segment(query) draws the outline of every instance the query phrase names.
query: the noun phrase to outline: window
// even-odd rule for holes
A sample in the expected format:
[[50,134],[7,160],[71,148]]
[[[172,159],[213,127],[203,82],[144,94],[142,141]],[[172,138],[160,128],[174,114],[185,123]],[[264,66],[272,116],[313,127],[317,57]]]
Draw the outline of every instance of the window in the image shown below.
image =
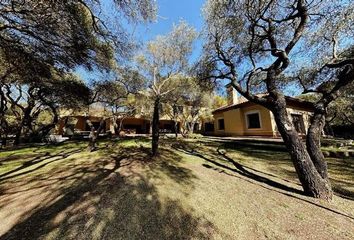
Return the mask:
[[224,130],[225,129],[224,120],[225,119],[218,119],[218,130]]
[[251,114],[247,114],[247,117],[248,129],[254,129],[261,128],[259,113],[249,113]]
[[214,124],[212,123],[205,123],[204,130],[205,128],[205,132],[213,132],[214,130]]

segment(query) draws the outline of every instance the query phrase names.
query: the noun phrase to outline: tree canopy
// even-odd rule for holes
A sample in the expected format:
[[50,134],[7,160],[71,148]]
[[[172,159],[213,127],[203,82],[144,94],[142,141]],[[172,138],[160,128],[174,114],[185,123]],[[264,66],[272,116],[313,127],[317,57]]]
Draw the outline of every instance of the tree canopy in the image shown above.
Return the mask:
[[154,108],[152,124],[152,152],[155,157],[157,153],[159,137],[159,116],[161,101],[170,93],[180,86],[175,84],[182,78],[185,77],[189,70],[189,58],[192,52],[194,40],[196,39],[197,35],[196,30],[185,22],[181,21],[178,25],[174,25],[172,31],[163,36],[157,36],[155,40],[151,41],[147,44],[145,53],[136,57],[138,63],[144,70],[144,74],[146,77],[150,91],[148,93],[154,102]]
[[[325,123],[325,119],[329,104],[341,95],[344,88],[354,81],[353,29],[354,13],[354,2],[345,0],[331,1],[316,0],[312,1],[300,0],[289,1],[285,0],[268,0],[264,1],[240,0],[235,1],[221,0],[208,0],[204,7],[206,43],[204,49],[204,57],[201,61],[205,67],[203,74],[210,78],[227,79],[238,92],[249,100],[265,107],[272,111],[278,129],[288,149],[302,184],[306,193],[312,196],[330,199],[332,195],[327,173],[327,167],[320,149],[320,138]],[[304,93],[315,92],[321,96],[314,103],[314,113],[307,133],[306,148],[298,135],[286,110],[286,100],[284,94],[284,90],[290,83],[302,87]]]
[[[84,65],[89,68],[98,63],[105,65],[105,58],[112,56],[113,52],[120,54],[128,52],[130,44],[126,33],[121,26],[119,21],[115,21],[115,26],[104,21],[107,17],[101,7],[101,1],[83,0],[57,1],[26,1],[26,4],[21,0],[9,0],[0,2],[1,7],[0,14],[0,44],[4,57],[8,56],[12,58],[14,53],[31,55],[33,57],[56,67],[72,68],[78,65]],[[132,21],[142,20],[147,21],[154,18],[156,7],[152,1],[113,1],[119,14],[115,17],[125,17]]]
[[[89,70],[94,68],[110,70],[115,67],[116,61],[129,57],[132,51],[132,39],[123,27],[123,21],[133,22],[150,21],[155,18],[156,6],[154,1],[146,0],[141,1],[135,0],[117,0],[105,2],[96,0],[42,1],[7,0],[0,3],[0,116],[1,125],[3,130],[8,123],[4,113],[9,113],[9,109],[24,109],[18,119],[28,119],[20,124],[19,130],[25,125],[31,126],[27,122],[35,118],[24,117],[34,115],[32,101],[40,100],[40,110],[44,112],[47,107],[51,108],[56,120],[59,105],[63,107],[77,107],[79,100],[88,103],[89,99],[88,88],[78,79],[73,80],[72,71],[79,66],[83,66]],[[116,7],[110,12],[105,12],[102,5],[108,3]]]
[[207,43],[204,48],[206,61],[213,66],[214,76],[222,78],[230,79],[242,94],[259,102],[263,101],[252,94],[271,90],[276,87],[280,88],[289,83],[295,81],[297,85],[303,87],[305,92],[312,91],[323,92],[323,82],[334,82],[339,76],[336,71],[352,62],[353,54],[353,12],[354,4],[349,1],[344,0],[332,2],[328,1],[284,1],[280,0],[258,1],[220,1],[208,1],[204,8],[204,14],[206,21],[206,33]]

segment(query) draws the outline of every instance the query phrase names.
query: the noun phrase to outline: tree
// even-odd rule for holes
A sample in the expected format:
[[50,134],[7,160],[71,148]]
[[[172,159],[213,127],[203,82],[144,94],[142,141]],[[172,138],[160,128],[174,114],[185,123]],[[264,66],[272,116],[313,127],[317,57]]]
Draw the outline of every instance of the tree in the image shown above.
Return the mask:
[[[50,81],[56,78],[53,73],[68,73],[78,66],[83,66],[90,70],[95,67],[102,69],[110,69],[114,63],[114,57],[121,59],[130,55],[132,47],[131,39],[122,26],[123,17],[129,22],[148,21],[154,19],[156,12],[156,6],[154,2],[149,0],[137,0],[127,1],[117,0],[108,2],[116,7],[119,13],[110,18],[101,7],[101,1],[92,0],[48,1],[32,1],[8,0],[0,2],[0,89],[12,89],[19,86],[32,91],[32,86],[41,88],[40,84],[45,84],[44,80],[49,80],[48,84],[54,84]],[[5,129],[7,124],[4,114],[9,107],[9,99],[5,92],[0,91],[0,126]]]
[[[324,126],[326,113],[329,104],[339,96],[344,88],[354,80],[354,51],[352,38],[353,34],[354,2],[343,0],[332,2],[316,0],[315,1],[297,0],[292,1],[280,0],[253,1],[249,0],[226,1],[222,0],[216,1],[209,0],[205,5],[204,12],[206,23],[206,36],[207,42],[204,49],[205,56],[203,60],[210,77],[228,79],[236,90],[249,101],[259,104],[267,108],[273,113],[276,124],[288,150],[305,193],[316,198],[331,199],[332,193],[327,171],[327,165],[320,148],[320,138]],[[320,94],[320,98],[314,102],[314,112],[307,132],[306,143],[299,137],[286,110],[286,103],[283,91],[291,83],[302,87],[305,92],[316,92]],[[261,98],[257,93],[267,92]]]
[[[0,45],[2,50],[11,56],[11,52],[15,50],[19,50],[35,56],[44,62],[57,67],[72,68],[78,65],[84,65],[89,68],[100,62],[101,65],[105,64],[108,55],[112,55],[112,50],[111,45],[115,47],[115,52],[120,56],[126,56],[125,52],[130,52],[131,46],[130,40],[127,34],[122,27],[119,18],[125,17],[129,21],[148,21],[154,19],[156,12],[156,7],[154,2],[149,0],[137,0],[127,1],[123,0],[107,1],[111,6],[115,6],[119,13],[109,19],[108,13],[101,8],[101,1],[92,0],[46,1],[28,1],[24,4],[23,0],[9,0],[0,2]],[[116,25],[111,25],[112,21]]]
[[60,108],[72,109],[76,109],[87,104],[89,97],[89,90],[87,86],[72,74],[57,74],[51,79],[38,79],[34,82],[26,84],[20,83],[4,83],[1,90],[4,94],[4,100],[6,103],[6,110],[2,119],[3,124],[8,127],[3,129],[3,133],[5,137],[10,134],[15,134],[15,144],[19,144],[21,135],[25,141],[39,141],[44,139],[47,135],[55,126],[58,122],[59,118],[59,112]]
[[335,125],[340,126],[340,125],[345,126],[345,125],[350,126],[350,125],[354,126],[354,84],[351,84],[351,85],[347,87],[339,97],[328,106],[328,113],[326,119],[326,123],[329,129],[330,127],[331,129],[331,125]]
[[215,95],[213,101],[213,105],[212,109],[216,109],[227,105],[227,99],[225,97],[217,95]]
[[195,125],[197,121],[209,114],[209,110],[211,109],[212,101],[213,100],[211,97],[213,94],[212,89],[207,89],[202,86],[198,83],[197,79],[189,77],[182,78],[175,82],[176,86],[175,90],[169,94],[165,101],[165,105],[167,105],[165,112],[174,120],[175,124],[175,131],[177,131],[177,125],[179,120],[182,125],[182,135],[185,137],[194,132]]
[[[145,86],[145,81],[144,77],[139,74],[139,72],[128,67],[123,68],[115,70],[111,79],[104,81],[99,81],[94,83],[93,90],[93,98],[92,102],[98,102],[103,104],[111,110],[111,114],[113,118],[113,122],[116,133],[120,133],[122,125],[122,121],[125,117],[130,116],[134,113],[136,109],[135,102],[136,96],[141,89]],[[117,120],[121,121],[119,125],[117,125]]]
[[138,56],[137,60],[146,71],[146,76],[149,82],[150,94],[154,102],[154,106],[152,122],[152,155],[154,156],[158,155],[159,136],[159,118],[161,101],[171,92],[174,90],[174,86],[173,82],[180,78],[188,72],[188,58],[192,51],[192,46],[197,34],[195,30],[185,22],[181,21],[178,25],[174,25],[171,32],[164,36],[158,36],[155,40],[147,43],[146,55]]
[[[328,136],[351,136],[352,132],[346,132],[344,133],[341,129],[351,128],[354,124],[354,97],[353,93],[354,85],[352,84],[346,87],[338,98],[333,101],[328,105],[326,117],[325,122],[324,133]],[[321,95],[317,93],[306,93],[308,94],[303,94],[298,97],[301,99],[312,102],[320,100]],[[340,131],[334,131],[333,126],[336,130],[340,129]]]

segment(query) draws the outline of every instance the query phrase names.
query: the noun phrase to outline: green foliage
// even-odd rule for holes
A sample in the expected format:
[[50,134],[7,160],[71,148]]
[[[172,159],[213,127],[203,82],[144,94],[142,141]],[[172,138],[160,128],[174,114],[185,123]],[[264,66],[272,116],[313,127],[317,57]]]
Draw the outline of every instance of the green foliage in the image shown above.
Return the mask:
[[92,93],[94,97],[93,102],[99,102],[110,108],[112,110],[112,114],[117,116],[119,115],[132,114],[135,109],[135,100],[136,96],[141,89],[146,85],[145,78],[137,71],[130,68],[127,67],[123,68],[115,69],[114,73],[111,79],[103,81],[98,81],[93,83],[93,93]]
[[186,74],[189,69],[188,61],[193,49],[193,43],[197,36],[196,30],[185,22],[181,21],[178,25],[174,25],[172,31],[163,36],[157,36],[155,40],[151,41],[147,45],[145,54],[137,56],[136,59],[139,65],[143,67],[150,80],[150,84],[153,88],[153,92],[164,92],[168,91],[164,85],[170,80],[177,79],[179,75]]
[[214,97],[213,104],[213,109],[216,109],[227,105],[227,99],[224,97],[217,95]]
[[[1,1],[0,20],[0,28],[1,36],[0,41],[2,49],[9,54],[16,50],[32,55],[36,58],[56,67],[72,68],[78,65],[84,65],[89,68],[96,64],[107,65],[106,59],[112,58],[113,50],[111,46],[115,46],[119,53],[128,52],[131,45],[128,40],[126,34],[119,25],[118,17],[124,16],[133,21],[148,21],[154,18],[156,11],[155,5],[151,0],[139,1],[114,1],[117,8],[122,14],[116,16],[116,28],[111,28],[102,20],[107,17],[100,7],[101,1],[85,0],[55,1],[27,1],[26,4],[19,0]],[[113,5],[113,1],[108,1]]]
[[[218,77],[237,81],[244,92],[263,93],[268,90],[267,86],[270,76],[269,72],[275,68],[277,72],[272,78],[272,82],[281,91],[290,85],[302,88],[306,91],[315,91],[321,93],[327,93],[331,91],[338,80],[339,73],[347,63],[353,63],[344,61],[353,59],[353,44],[352,37],[354,33],[354,5],[352,1],[342,0],[332,2],[317,0],[306,3],[306,14],[301,18],[302,11],[298,9],[302,1],[289,1],[285,0],[267,1],[257,1],[241,0],[233,1],[221,0],[215,1],[211,0],[206,2],[203,11],[206,23],[205,30],[206,43],[204,49],[204,56],[201,60],[200,74],[206,73],[209,78]],[[332,63],[342,63],[337,65]]]
[[[156,13],[156,6],[154,2],[149,0],[139,1],[135,0],[113,1],[106,2],[114,5],[119,13],[108,16],[101,8],[102,1],[90,0],[46,1],[33,1],[9,0],[0,2],[0,129],[0,133],[5,135],[11,132],[15,132],[17,137],[21,135],[28,135],[40,130],[44,134],[58,122],[58,108],[79,108],[90,103],[90,91],[86,85],[70,72],[78,66],[83,66],[90,70],[96,68],[103,70],[109,70],[115,67],[115,58],[121,59],[130,55],[132,48],[131,40],[120,23],[124,19],[131,21],[148,21],[153,20]],[[44,127],[38,128],[37,120],[41,113],[49,111],[52,116],[52,122]],[[115,22],[114,27],[108,23]]]

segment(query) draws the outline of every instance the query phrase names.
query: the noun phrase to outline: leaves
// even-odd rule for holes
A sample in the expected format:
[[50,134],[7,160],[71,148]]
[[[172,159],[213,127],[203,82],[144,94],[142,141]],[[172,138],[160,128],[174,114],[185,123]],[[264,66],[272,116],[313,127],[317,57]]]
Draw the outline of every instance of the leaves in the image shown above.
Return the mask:
[[[204,47],[204,56],[201,63],[208,74],[204,74],[206,79],[208,75],[213,79],[217,78],[230,80],[239,91],[249,99],[261,104],[266,104],[267,99],[255,97],[267,90],[268,95],[280,96],[284,90],[292,88],[294,84],[303,88],[305,92],[316,91],[332,96],[328,98],[335,98],[331,91],[338,91],[336,83],[340,82],[343,86],[347,84],[347,80],[340,76],[351,76],[345,68],[349,65],[354,66],[351,51],[354,45],[353,37],[354,15],[354,5],[353,1],[340,0],[335,2],[318,0],[312,1],[295,1],[275,0],[260,1],[240,0],[234,1],[220,0],[210,1],[205,4],[203,11],[206,22],[204,34],[207,42]],[[324,85],[331,86],[324,91]]]

